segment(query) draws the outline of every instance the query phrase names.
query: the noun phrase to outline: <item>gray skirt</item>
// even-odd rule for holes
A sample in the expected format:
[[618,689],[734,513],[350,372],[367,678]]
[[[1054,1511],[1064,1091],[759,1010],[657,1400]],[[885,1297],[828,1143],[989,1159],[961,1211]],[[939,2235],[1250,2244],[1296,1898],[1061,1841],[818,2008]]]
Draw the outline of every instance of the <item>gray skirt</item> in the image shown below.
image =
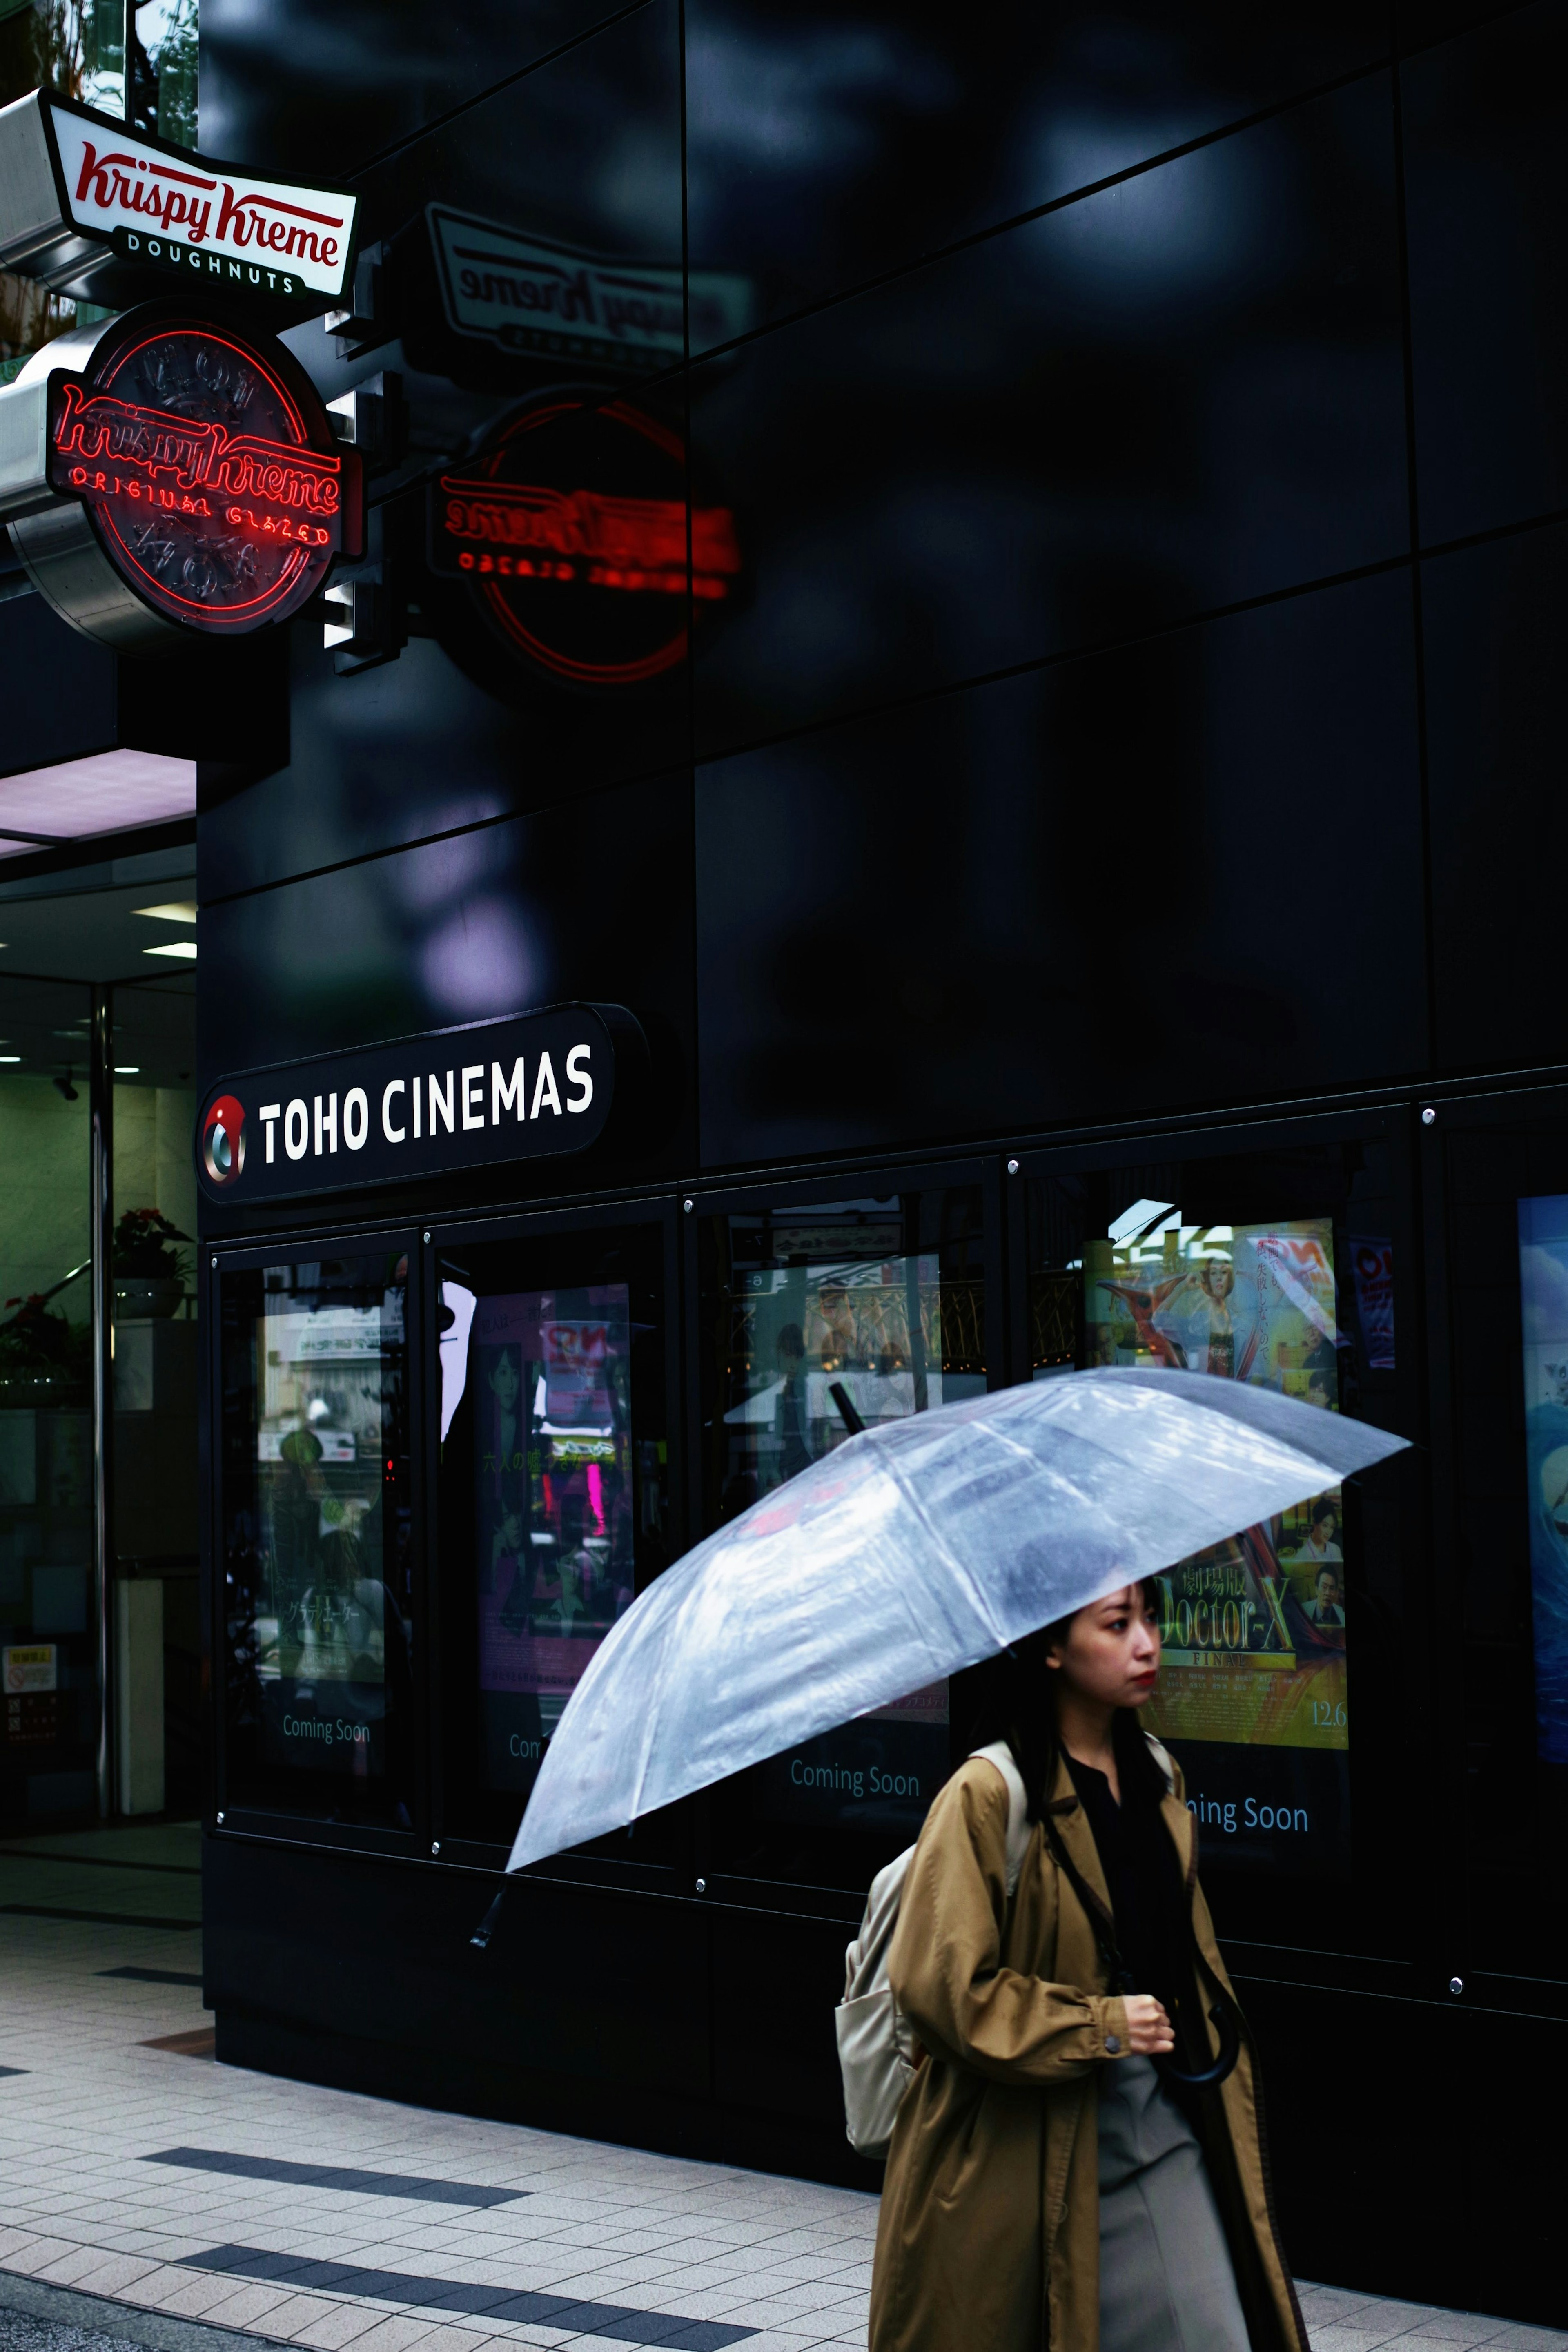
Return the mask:
[[1100,2352],[1249,2352],[1249,2341],[1230,2257],[1202,2152],[1190,2126],[1147,2057],[1131,2056],[1102,2064],[1099,2074]]

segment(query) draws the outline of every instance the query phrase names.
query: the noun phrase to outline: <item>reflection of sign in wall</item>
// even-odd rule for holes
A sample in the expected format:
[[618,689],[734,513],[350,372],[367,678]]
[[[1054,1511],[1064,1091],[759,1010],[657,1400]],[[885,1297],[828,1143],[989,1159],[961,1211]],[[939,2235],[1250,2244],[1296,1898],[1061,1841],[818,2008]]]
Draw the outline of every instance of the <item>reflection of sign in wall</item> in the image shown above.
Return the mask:
[[602,1135],[612,1108],[616,1076],[616,1042],[641,1047],[641,1033],[632,1016],[618,1007],[568,1005],[258,1071],[219,1082],[204,1100],[194,1136],[199,1181],[208,1198],[267,1201],[582,1150]]
[[626,371],[648,371],[681,362],[685,351],[685,296],[689,300],[692,341],[706,349],[741,335],[751,323],[750,283],[741,277],[694,272],[684,289],[680,266],[646,266],[599,257],[432,204],[428,217],[445,315],[454,332],[490,342],[507,352],[537,353]]
[[433,487],[429,534],[432,570],[470,583],[481,610],[514,649],[556,680],[590,688],[619,688],[653,678],[684,660],[689,645],[688,602],[713,606],[729,599],[741,567],[732,513],[724,507],[687,505],[685,448],[676,432],[627,402],[597,403],[581,394],[551,395],[513,415],[463,468],[443,476]]
[[210,292],[275,298],[325,307],[340,297],[348,280],[358,198],[345,191],[267,178],[131,133],[124,124],[38,90],[0,111],[0,267],[66,291],[120,301],[143,291],[146,272],[177,268],[188,283]]
[[[152,304],[99,329],[46,348],[0,396],[0,512],[9,507],[16,546],[41,590],[73,625],[125,650],[157,650],[175,633],[235,636],[290,616],[319,590],[335,556],[358,547],[357,461],[336,445],[316,391],[280,345]],[[10,465],[42,446],[41,479]],[[80,373],[58,362],[80,359]]]

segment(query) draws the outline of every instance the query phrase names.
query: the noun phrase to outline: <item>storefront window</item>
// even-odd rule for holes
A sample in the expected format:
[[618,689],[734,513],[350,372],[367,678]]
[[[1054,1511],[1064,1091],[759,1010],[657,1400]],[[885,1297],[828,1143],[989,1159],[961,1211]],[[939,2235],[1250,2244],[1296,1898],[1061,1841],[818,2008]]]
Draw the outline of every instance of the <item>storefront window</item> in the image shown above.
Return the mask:
[[86,1076],[89,1007],[87,990],[39,982],[0,982],[0,1819],[32,1826],[95,1811],[98,1689],[90,1388],[89,1137]]
[[[442,1249],[439,1264],[441,1395],[440,1555],[449,1734],[444,1815],[451,1834],[509,1845],[566,1701],[612,1626],[668,1559],[669,1485],[663,1228],[567,1233]],[[659,1833],[645,1826],[625,1843],[639,1861],[656,1853]]]
[[221,1485],[225,1687],[225,1802],[320,1816],[338,1822],[413,1829],[410,1659],[413,1604],[406,1388],[407,1256],[394,1248],[384,1253],[237,1270],[221,1276]]
[[[985,1391],[987,1381],[982,1192],[978,1186],[957,1186],[791,1206],[766,1204],[706,1219],[701,1236],[705,1469],[707,1525],[720,1524],[842,1444],[851,1433]],[[942,1682],[792,1749],[716,1792],[717,1865],[738,1875],[862,1886],[878,1862],[914,1836],[950,1764],[949,1692]]]
[[194,150],[197,140],[198,0],[131,0],[129,23],[131,103],[126,112],[136,129],[167,142]]
[[[0,1],[0,105],[8,104],[39,88],[53,89],[174,145],[194,148],[197,142],[198,0],[22,0]],[[107,314],[99,308],[55,294],[30,279],[0,272],[0,384],[13,380],[27,357],[63,332]]]
[[[1190,1160],[1163,1167],[1061,1174],[1030,1185],[1030,1376],[1038,1381],[1078,1364],[1169,1367],[1270,1389],[1319,1410],[1385,1419],[1396,1373],[1389,1169],[1385,1150],[1355,1145],[1248,1159]],[[1180,1759],[1209,1865],[1344,1880],[1354,1873],[1350,1761],[1364,1706],[1381,1707],[1382,1693],[1352,1665],[1362,1641],[1381,1653],[1398,1601],[1394,1556],[1372,1544],[1359,1500],[1333,1485],[1277,1517],[1174,1566],[1158,1580],[1165,1654],[1160,1686],[1145,1721]]]

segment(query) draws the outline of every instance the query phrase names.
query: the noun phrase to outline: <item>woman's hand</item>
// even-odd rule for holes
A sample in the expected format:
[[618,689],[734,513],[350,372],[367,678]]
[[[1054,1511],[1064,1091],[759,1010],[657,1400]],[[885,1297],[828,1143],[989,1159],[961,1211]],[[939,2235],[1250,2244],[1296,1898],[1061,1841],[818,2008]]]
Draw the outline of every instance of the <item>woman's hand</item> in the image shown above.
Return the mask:
[[1158,2000],[1152,1996],[1132,1994],[1124,1998],[1129,2051],[1134,2054],[1155,2056],[1171,2053],[1175,2045],[1173,2030],[1166,2013]]

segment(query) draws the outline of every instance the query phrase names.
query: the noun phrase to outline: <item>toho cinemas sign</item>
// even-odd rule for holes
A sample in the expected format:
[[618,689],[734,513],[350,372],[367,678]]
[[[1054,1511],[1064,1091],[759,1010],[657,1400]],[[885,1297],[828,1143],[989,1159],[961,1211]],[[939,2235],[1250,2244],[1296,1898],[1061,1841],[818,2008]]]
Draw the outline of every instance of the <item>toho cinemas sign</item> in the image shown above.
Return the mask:
[[275,300],[318,310],[336,306],[349,284],[358,200],[350,191],[266,177],[131,132],[125,124],[40,89],[0,110],[0,268],[40,280],[55,291],[117,306],[159,289],[152,281],[174,270],[193,291]]
[[618,1070],[623,1108],[634,1101],[646,1066],[646,1045],[635,1017],[619,1006],[577,1003],[220,1079],[204,1098],[194,1138],[198,1181],[208,1199],[258,1203],[407,1179],[421,1179],[585,1150],[603,1135],[616,1102]]

